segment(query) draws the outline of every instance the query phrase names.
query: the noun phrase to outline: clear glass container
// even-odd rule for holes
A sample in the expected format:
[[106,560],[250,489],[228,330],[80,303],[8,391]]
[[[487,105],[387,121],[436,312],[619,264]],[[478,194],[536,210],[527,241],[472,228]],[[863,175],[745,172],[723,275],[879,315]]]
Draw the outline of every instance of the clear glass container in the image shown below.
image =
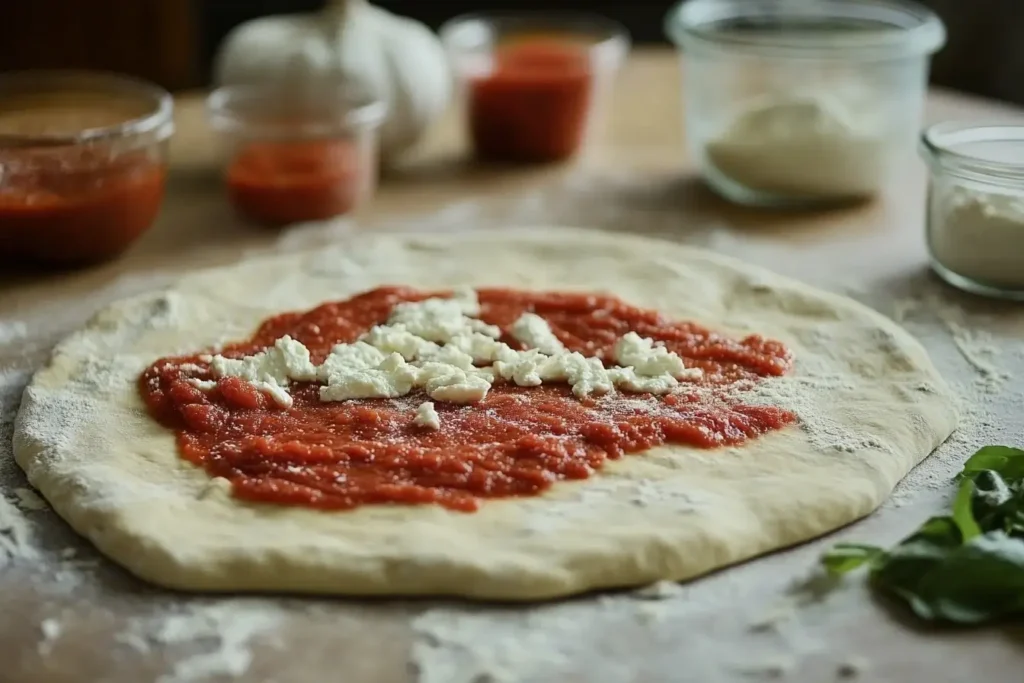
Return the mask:
[[961,289],[980,295],[1024,301],[1024,126],[970,125],[948,122],[934,125],[921,134],[920,154],[930,168],[926,231],[928,248],[933,270],[947,282]]
[[818,0],[811,2],[776,0],[690,0],[675,7],[666,17],[666,31],[682,52],[686,141],[692,158],[711,187],[730,201],[754,206],[793,206],[852,201],[875,195],[913,159],[913,148],[920,129],[930,55],[944,43],[946,33],[940,20],[923,6],[899,0]]
[[541,163],[561,161],[575,155],[595,131],[599,130],[616,73],[628,52],[630,41],[626,29],[615,21],[584,13],[523,12],[519,13],[485,13],[460,16],[442,26],[440,34],[462,91],[467,129],[475,155],[486,162]]
[[210,124],[220,135],[226,188],[230,203],[245,219],[275,227],[349,214],[367,202],[375,192],[378,174],[378,132],[387,108],[355,82],[288,85],[277,84],[226,86],[212,92],[206,101]]
[[122,253],[154,223],[162,202],[166,182],[167,143],[173,132],[173,103],[170,94],[155,85],[120,75],[82,71],[32,71],[0,75],[0,262],[16,265],[79,266],[105,261]]

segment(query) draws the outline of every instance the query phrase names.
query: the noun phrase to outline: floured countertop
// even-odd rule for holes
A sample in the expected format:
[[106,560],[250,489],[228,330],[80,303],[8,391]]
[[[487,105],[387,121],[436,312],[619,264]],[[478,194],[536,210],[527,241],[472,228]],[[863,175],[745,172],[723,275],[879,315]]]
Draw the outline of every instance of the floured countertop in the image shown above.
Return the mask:
[[[483,179],[433,177],[422,189],[400,174],[381,198],[381,209],[363,219],[303,227],[277,234],[247,230],[230,219],[207,172],[180,166],[160,226],[118,264],[71,275],[6,277],[0,287],[0,643],[0,683],[246,681],[412,683],[803,681],[1020,681],[1024,628],[993,627],[961,632],[923,630],[868,594],[857,576],[834,585],[816,574],[815,563],[822,550],[840,539],[891,545],[944,506],[952,491],[951,480],[964,458],[984,444],[1024,445],[1024,308],[957,294],[928,274],[923,243],[923,187],[917,175],[884,202],[818,214],[767,214],[728,207],[682,176],[675,154],[663,151],[672,136],[647,141],[652,117],[675,127],[679,112],[653,103],[668,86],[650,85],[676,75],[668,54],[657,54],[631,65],[636,97],[652,101],[642,122],[617,124],[621,145],[602,148],[631,160],[629,169],[598,163],[576,169],[488,175]],[[11,430],[22,390],[53,344],[107,302],[165,284],[189,267],[228,262],[249,253],[314,247],[360,230],[501,230],[535,224],[580,226],[654,235],[730,254],[852,297],[895,319],[921,340],[963,401],[961,428],[905,480],[880,512],[826,539],[772,555],[684,585],[659,584],[628,593],[604,594],[527,608],[430,601],[361,601],[300,598],[196,597],[150,588],[101,558],[64,525],[27,485],[10,454]],[[939,96],[932,115],[964,112],[995,113],[990,106]]]

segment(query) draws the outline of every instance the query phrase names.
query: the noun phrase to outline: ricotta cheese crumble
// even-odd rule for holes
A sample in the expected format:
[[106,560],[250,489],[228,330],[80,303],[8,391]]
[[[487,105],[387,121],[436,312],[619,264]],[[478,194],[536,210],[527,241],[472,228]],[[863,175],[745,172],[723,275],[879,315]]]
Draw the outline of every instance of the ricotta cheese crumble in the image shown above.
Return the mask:
[[[510,334],[527,349],[519,352],[501,341],[502,329],[479,320],[480,306],[475,290],[461,288],[450,298],[432,298],[417,302],[404,302],[395,306],[385,324],[375,326],[354,343],[336,345],[320,366],[312,364],[308,348],[287,335],[277,340],[272,348],[236,360],[216,354],[210,361],[214,377],[239,377],[267,393],[281,406],[290,407],[293,401],[287,389],[291,381],[320,382],[319,398],[325,402],[375,398],[396,398],[422,388],[432,400],[453,403],[477,403],[485,398],[494,381],[505,381],[529,388],[548,382],[567,382],[577,397],[608,394],[617,390],[639,393],[668,394],[682,381],[697,381],[704,375],[699,368],[686,368],[684,360],[661,344],[630,331],[617,341],[613,351],[617,367],[606,368],[600,359],[568,351],[543,317],[526,312],[511,325]],[[432,402],[424,402],[417,411],[416,423],[433,429],[440,428]],[[192,384],[202,389],[212,389],[212,383],[196,380]]]
[[440,429],[440,420],[433,402],[423,402],[418,407],[416,415],[414,419],[414,424],[423,427],[434,430]]

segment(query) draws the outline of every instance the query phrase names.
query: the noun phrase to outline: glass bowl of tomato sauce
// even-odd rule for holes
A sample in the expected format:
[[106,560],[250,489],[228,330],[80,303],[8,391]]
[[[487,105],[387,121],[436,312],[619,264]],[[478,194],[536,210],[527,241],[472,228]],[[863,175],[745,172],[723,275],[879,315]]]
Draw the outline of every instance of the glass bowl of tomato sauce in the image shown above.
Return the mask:
[[164,193],[167,163],[167,142],[173,132],[173,103],[170,94],[155,85],[120,75],[91,72],[60,71],[31,71],[0,74],[0,262],[16,265],[79,266],[102,262],[120,254],[151,226],[158,214]]
[[210,125],[220,133],[225,161],[224,176],[229,201],[244,218],[263,225],[278,227],[296,223],[328,219],[353,212],[374,194],[377,180],[377,132],[386,112],[385,105],[354,82],[331,82],[308,84],[273,84],[226,86],[214,91],[207,100]]
[[613,20],[585,13],[477,13],[454,18],[441,27],[440,35],[463,90],[468,131],[474,154],[483,161],[523,163],[544,163],[565,160],[578,152],[602,115],[615,75],[629,50],[630,40],[625,28]]

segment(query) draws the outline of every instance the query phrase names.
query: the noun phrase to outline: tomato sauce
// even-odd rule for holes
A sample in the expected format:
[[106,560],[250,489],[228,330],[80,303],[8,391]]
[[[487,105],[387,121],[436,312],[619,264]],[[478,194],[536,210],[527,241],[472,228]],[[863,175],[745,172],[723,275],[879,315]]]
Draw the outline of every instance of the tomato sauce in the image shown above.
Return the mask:
[[594,76],[587,44],[566,40],[536,38],[500,45],[495,49],[493,70],[487,74],[471,78],[469,83],[468,106],[471,137],[477,156],[484,160],[522,162],[548,162],[562,160],[574,154],[582,144],[591,107]]
[[257,222],[274,225],[324,219],[351,212],[364,194],[372,176],[372,169],[364,167],[368,162],[361,157],[358,143],[349,139],[288,142],[268,141],[245,144],[238,152],[227,170],[227,184],[229,199],[240,213]]
[[147,150],[114,154],[87,147],[12,149],[0,152],[0,166],[5,170],[0,182],[0,260],[15,263],[32,262],[59,265],[80,265],[104,261],[121,253],[155,222],[163,197],[166,177],[165,165]]
[[[284,410],[246,381],[223,377],[211,391],[198,390],[188,379],[212,379],[207,356],[200,354],[156,360],[141,376],[138,387],[153,417],[176,431],[181,455],[209,473],[232,481],[234,495],[244,500],[329,509],[348,509],[367,504],[438,504],[454,510],[475,511],[481,499],[536,495],[561,480],[586,478],[610,460],[668,443],[708,448],[739,443],[793,423],[796,415],[779,407],[745,405],[737,385],[784,374],[791,365],[790,353],[782,344],[755,336],[732,340],[692,323],[670,320],[655,311],[633,307],[613,297],[482,288],[480,318],[505,330],[526,310],[542,315],[568,349],[609,360],[616,340],[630,330],[659,341],[685,359],[688,366],[704,369],[704,379],[663,397],[623,393],[577,400],[565,384],[526,388],[497,382],[482,402],[470,405],[435,403],[442,427],[435,431],[416,426],[412,419],[425,394],[389,399],[320,403],[317,384],[293,384],[294,406]],[[250,339],[224,348],[224,355],[241,356],[258,352],[286,333],[305,344],[318,364],[336,343],[354,341],[373,325],[383,323],[396,303],[446,295],[388,286],[304,312],[286,313],[265,321]]]

